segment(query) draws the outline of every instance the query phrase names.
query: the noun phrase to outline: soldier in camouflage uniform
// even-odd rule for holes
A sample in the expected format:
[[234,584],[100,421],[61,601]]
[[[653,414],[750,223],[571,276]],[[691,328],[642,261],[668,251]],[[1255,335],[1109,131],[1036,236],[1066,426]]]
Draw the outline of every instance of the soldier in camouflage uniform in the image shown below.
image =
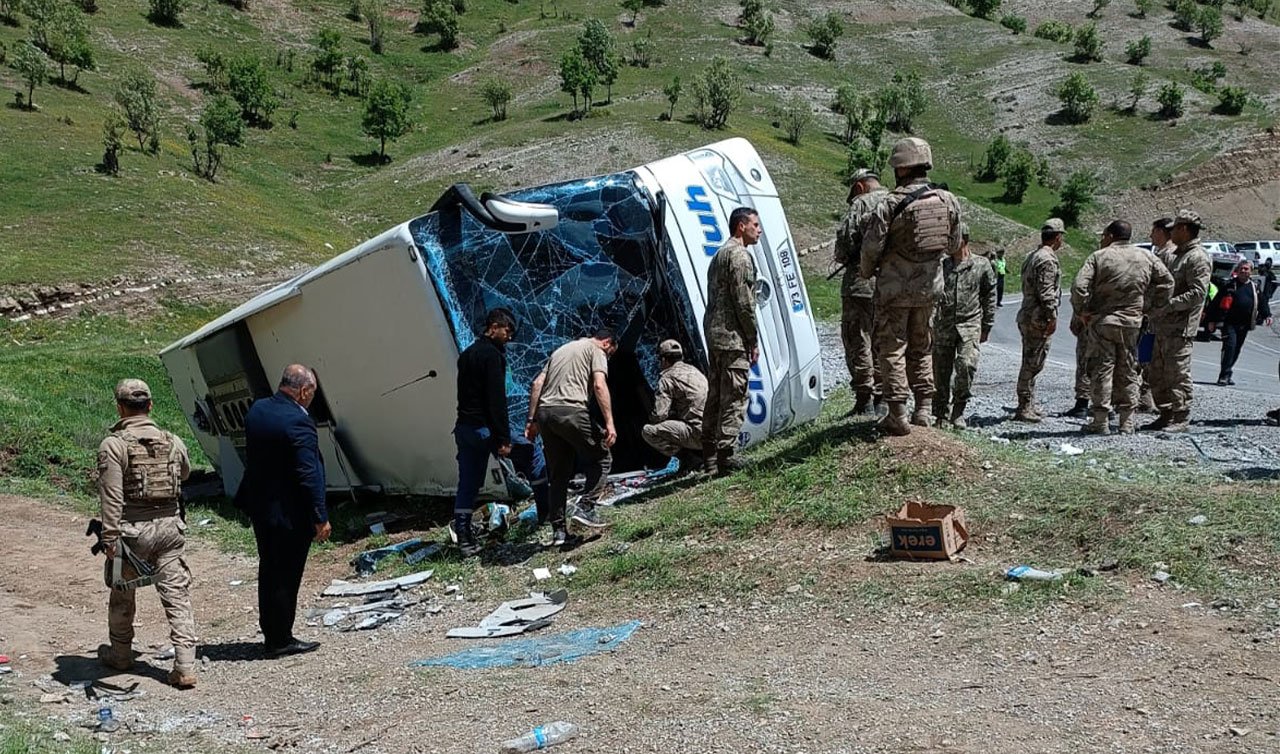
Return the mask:
[[1083,418],[1088,414],[1091,391],[1090,373],[1087,367],[1089,334],[1081,318],[1073,311],[1069,324],[1070,331],[1076,338],[1074,384],[1074,390],[1075,402],[1072,408],[1065,412],[1064,416],[1075,418]]
[[878,176],[869,170],[863,169],[854,174],[849,197],[849,209],[838,231],[834,248],[834,262],[843,266],[841,331],[846,363],[851,379],[851,386],[856,398],[853,414],[864,414],[874,399],[878,403],[880,395],[879,380],[873,336],[875,280],[860,278],[861,244],[868,221],[878,205],[888,197],[888,191],[879,184]]
[[649,423],[642,428],[642,438],[652,447],[669,458],[675,455],[680,461],[680,473],[686,473],[702,460],[690,451],[701,450],[704,405],[707,399],[708,385],[706,377],[695,367],[683,361],[683,348],[677,340],[665,340],[658,346],[661,374]]
[[740,207],[732,211],[729,223],[732,237],[719,249],[709,264],[707,302],[703,325],[710,359],[702,438],[704,469],[709,474],[724,476],[741,467],[741,462],[734,455],[747,404],[748,369],[759,359],[756,311],[757,272],[754,260],[747,247],[757,242],[762,233],[758,214],[750,208]]
[[1138,400],[1138,377],[1136,365],[1136,348],[1144,313],[1167,304],[1173,281],[1165,266],[1151,254],[1130,243],[1132,229],[1128,222],[1116,221],[1109,224],[1102,236],[1100,249],[1086,259],[1072,286],[1071,299],[1075,314],[1088,334],[1086,365],[1091,391],[1092,420],[1081,428],[1087,433],[1108,435],[1113,386],[1120,433],[1130,434],[1136,431],[1133,416]]
[[[943,294],[938,301],[934,323],[933,364],[936,390],[933,400],[933,414],[939,426],[949,423],[957,429],[966,429],[965,411],[979,359],[980,343],[986,342],[994,324],[997,288],[997,277],[989,261],[981,256],[973,256],[969,249],[969,231],[967,225],[961,224],[962,242],[959,251],[943,261]],[[951,386],[954,371],[954,392]]]
[[1152,310],[1149,319],[1156,337],[1153,358],[1150,369],[1153,393],[1160,417],[1143,428],[1176,432],[1187,432],[1192,397],[1191,368],[1192,349],[1208,289],[1212,266],[1207,254],[1199,242],[1199,235],[1202,225],[1199,215],[1189,210],[1179,210],[1174,219],[1171,238],[1176,247],[1166,262],[1175,284],[1168,305]]
[[[942,292],[942,260],[961,246],[961,209],[954,195],[929,183],[927,173],[932,167],[931,147],[924,140],[911,137],[897,141],[889,158],[898,185],[876,209],[865,231],[860,269],[863,279],[877,278],[875,334],[878,348],[883,395],[890,408],[879,424],[888,434],[909,435],[911,425],[930,426],[934,386],[931,321],[936,302]],[[915,409],[908,422],[905,404],[910,392],[915,396]]]
[[[1149,237],[1152,247],[1152,254],[1167,268],[1171,264],[1176,246],[1170,238],[1174,220],[1170,217],[1164,217],[1153,221]],[[1141,382],[1138,411],[1146,413],[1155,413],[1156,409],[1151,386],[1150,369],[1151,363],[1148,361],[1139,365],[1139,371]],[[1149,319],[1144,317],[1142,334],[1154,337]]]
[[1035,380],[1043,368],[1049,348],[1050,340],[1057,327],[1057,312],[1061,295],[1060,282],[1061,273],[1057,252],[1062,247],[1065,225],[1061,219],[1051,217],[1041,227],[1041,246],[1023,261],[1021,275],[1023,298],[1017,317],[1017,322],[1022,338],[1022,361],[1017,384],[1018,407],[1013,420],[1036,423],[1042,421],[1043,413],[1035,406]]
[[[150,389],[142,380],[124,379],[116,387],[117,412],[120,418],[100,445],[97,456],[97,482],[108,570],[123,543],[136,557],[154,568],[153,582],[170,625],[170,638],[175,650],[174,666],[168,677],[169,683],[182,689],[196,685],[195,649],[197,638],[189,594],[191,575],[184,558],[185,524],[180,515],[181,482],[190,475],[188,450],[179,438],[159,428],[149,416],[152,406]],[[132,641],[134,637],[135,589],[111,589],[108,616],[110,646],[99,649],[100,660],[113,670],[128,671],[133,665]]]

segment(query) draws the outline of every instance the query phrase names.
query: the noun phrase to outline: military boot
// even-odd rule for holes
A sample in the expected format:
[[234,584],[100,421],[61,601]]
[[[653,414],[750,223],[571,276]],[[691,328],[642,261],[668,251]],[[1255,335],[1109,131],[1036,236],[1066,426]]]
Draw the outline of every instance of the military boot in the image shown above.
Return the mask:
[[905,436],[910,434],[911,428],[904,402],[888,402],[888,412],[876,425],[888,434],[896,436]]
[[1040,423],[1043,419],[1042,415],[1036,410],[1031,399],[1021,400],[1013,417],[1014,421],[1033,423]]
[[734,452],[732,448],[728,448],[718,450],[715,461],[717,469],[715,476],[724,477],[741,470],[746,467],[746,463],[741,459],[734,456]]
[[962,430],[967,429],[967,422],[965,418],[966,402],[958,402],[952,408],[950,420],[951,425],[956,429]]
[[1134,418],[1134,411],[1121,411],[1119,414],[1119,423],[1118,430],[1120,434],[1130,435],[1135,433],[1136,429],[1136,424]]
[[873,397],[871,391],[858,391],[856,395],[856,400],[850,415],[858,416],[867,414],[872,402]]
[[98,649],[98,656],[100,663],[111,669],[119,671],[129,671],[133,664],[133,651],[130,644],[121,644],[113,642],[109,645],[100,645]]
[[1151,391],[1146,391],[1141,394],[1137,410],[1142,413],[1156,413],[1156,408]]
[[1109,410],[1096,409],[1092,413],[1092,420],[1081,427],[1081,431],[1087,434],[1106,435],[1110,435],[1109,422]]
[[175,656],[174,665],[167,678],[169,684],[178,688],[191,688],[195,686],[197,681],[196,672],[196,653],[194,647],[175,647]]
[[1073,418],[1084,418],[1089,416],[1089,403],[1088,399],[1081,399],[1077,398],[1075,403],[1072,409],[1065,412],[1062,416]]
[[709,476],[716,476],[718,472],[717,461],[717,448],[714,446],[704,446],[703,451],[703,466],[702,471]]
[[1188,431],[1189,427],[1189,411],[1182,411],[1178,412],[1173,412],[1167,426],[1164,428],[1166,432],[1177,433],[1183,433]]
[[1173,415],[1171,411],[1160,410],[1158,418],[1140,428],[1145,431],[1156,431],[1165,430],[1169,425]]

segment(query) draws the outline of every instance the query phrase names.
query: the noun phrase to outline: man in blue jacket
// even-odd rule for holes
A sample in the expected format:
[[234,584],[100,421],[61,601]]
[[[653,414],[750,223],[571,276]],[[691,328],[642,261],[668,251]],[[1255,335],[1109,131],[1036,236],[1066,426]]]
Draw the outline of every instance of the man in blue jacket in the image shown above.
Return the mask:
[[252,521],[259,557],[259,617],[267,657],[276,658],[315,650],[320,644],[295,638],[292,632],[300,586],[310,543],[327,541],[331,532],[325,501],[325,474],[314,419],[307,413],[318,387],[315,371],[297,363],[285,368],[276,395],[256,401],[246,415],[246,471],[236,496],[236,505],[247,512]]

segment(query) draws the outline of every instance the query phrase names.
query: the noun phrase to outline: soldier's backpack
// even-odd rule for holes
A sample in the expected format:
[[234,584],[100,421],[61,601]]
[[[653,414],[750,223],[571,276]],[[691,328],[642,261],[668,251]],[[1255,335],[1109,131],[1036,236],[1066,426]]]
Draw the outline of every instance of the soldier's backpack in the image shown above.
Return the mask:
[[140,437],[126,429],[115,434],[126,442],[127,462],[123,470],[123,493],[126,501],[145,503],[172,503],[178,501],[181,493],[181,460],[175,437],[171,433],[163,432],[157,437]]
[[950,211],[933,185],[927,184],[912,192],[892,209],[889,219],[889,234],[891,238],[898,233],[909,234],[910,242],[904,243],[902,238],[894,239],[897,243],[890,243],[889,247],[913,263],[936,261],[950,251],[951,223]]

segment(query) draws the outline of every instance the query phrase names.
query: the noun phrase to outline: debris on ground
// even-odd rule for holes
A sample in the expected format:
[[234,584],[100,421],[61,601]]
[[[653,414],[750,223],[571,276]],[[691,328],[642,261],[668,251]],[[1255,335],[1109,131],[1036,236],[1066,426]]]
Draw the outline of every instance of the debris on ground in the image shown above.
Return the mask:
[[533,575],[536,581],[540,581],[552,578],[551,577],[551,573],[549,568],[533,568]]
[[1060,569],[1048,571],[1038,569],[1025,565],[1020,565],[1007,569],[1004,574],[1006,580],[1015,581],[1061,581],[1067,571]]
[[1078,447],[1070,443],[1062,443],[1057,450],[1055,454],[1067,456],[1075,456],[1083,454],[1085,452],[1083,448]]
[[886,520],[890,536],[889,553],[895,557],[913,559],[947,560],[955,558],[959,551],[963,550],[969,538],[964,511],[957,506],[932,504],[916,501],[907,501],[896,513],[887,515]]
[[429,579],[433,574],[433,569],[416,573],[389,580],[372,582],[354,583],[336,579],[322,592],[322,596],[358,596],[383,592],[393,592],[419,584]]
[[1156,569],[1151,578],[1159,584],[1163,584],[1168,582],[1172,578],[1171,574],[1166,571],[1161,569]]
[[[378,563],[382,560],[392,555],[409,553],[410,550],[416,555],[418,550],[429,548],[433,545],[426,545],[421,538],[412,538],[399,543],[359,553],[353,557],[351,563],[358,575],[367,575],[376,571]],[[438,552],[441,546],[436,543],[434,551]],[[419,560],[428,556],[424,555]],[[406,562],[409,555],[406,554]]]
[[567,563],[564,563],[556,570],[562,575],[567,577],[573,575],[578,570],[577,567]]
[[491,646],[475,647],[448,655],[418,661],[410,664],[415,667],[451,667],[459,669],[481,669],[520,666],[533,667],[572,662],[584,657],[616,649],[642,626],[641,621],[632,621],[617,626],[602,628],[587,628],[550,636],[514,640]]
[[561,590],[550,594],[532,592],[528,599],[504,602],[475,626],[452,628],[445,634],[449,638],[493,638],[516,635],[543,628],[551,624],[550,618],[564,609],[567,603],[568,596],[566,591]]
[[1202,526],[1207,524],[1208,520],[1207,516],[1202,514],[1191,517],[1188,521],[1188,524],[1195,526]]
[[558,721],[543,726],[539,726],[527,733],[517,738],[505,741],[499,750],[499,754],[522,754],[526,752],[541,750],[572,739],[579,735],[578,726],[564,721]]

